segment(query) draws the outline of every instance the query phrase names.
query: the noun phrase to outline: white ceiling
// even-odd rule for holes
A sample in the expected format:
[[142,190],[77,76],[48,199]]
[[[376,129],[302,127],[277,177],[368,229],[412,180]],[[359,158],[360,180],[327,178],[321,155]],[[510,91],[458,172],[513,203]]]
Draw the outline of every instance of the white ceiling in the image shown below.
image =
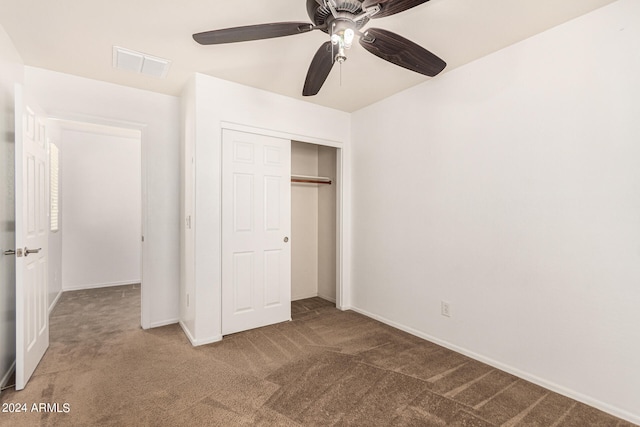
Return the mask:
[[[308,67],[316,51],[329,37],[320,31],[282,38],[215,46],[200,46],[190,37],[193,33],[234,26],[286,21],[309,22],[305,0],[89,0],[0,0],[0,22],[13,41],[25,64],[57,71],[178,96],[184,83],[194,71],[350,112],[425,81],[429,78],[390,64],[370,54],[355,43],[342,67],[335,66],[320,93],[314,97],[303,98],[301,92]],[[396,15],[370,21],[366,28],[375,27],[391,30],[419,44],[444,59],[448,64],[446,72],[616,0],[432,0],[426,3]],[[112,68],[112,49],[115,45],[172,60],[167,79],[159,79]]]

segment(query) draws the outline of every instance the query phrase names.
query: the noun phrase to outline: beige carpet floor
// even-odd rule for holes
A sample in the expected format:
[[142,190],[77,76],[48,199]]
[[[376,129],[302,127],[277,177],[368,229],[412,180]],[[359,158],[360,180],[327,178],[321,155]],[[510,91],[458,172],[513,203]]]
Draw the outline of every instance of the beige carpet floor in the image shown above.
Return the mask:
[[[486,365],[353,312],[340,312],[329,302],[315,298],[292,303],[293,321],[228,336],[218,343],[193,348],[177,324],[145,331],[139,328],[140,287],[136,285],[65,293],[51,315],[51,345],[25,390],[19,392],[9,389],[0,394],[0,403],[27,403],[28,413],[0,413],[0,426],[223,426],[247,425],[270,426],[562,426],[594,426],[623,427],[631,424]],[[33,403],[68,404],[69,412],[31,412]]]

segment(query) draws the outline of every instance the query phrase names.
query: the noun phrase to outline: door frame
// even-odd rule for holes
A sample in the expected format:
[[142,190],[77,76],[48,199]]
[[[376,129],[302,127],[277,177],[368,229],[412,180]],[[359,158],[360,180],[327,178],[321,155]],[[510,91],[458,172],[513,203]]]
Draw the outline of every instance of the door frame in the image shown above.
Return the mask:
[[[93,126],[139,132],[141,156],[140,181],[141,187],[141,239],[146,235],[148,211],[147,204],[148,197],[147,192],[147,139],[145,132],[147,125],[143,123],[124,121],[92,116],[69,114],[53,114],[48,116],[49,122],[56,122],[61,123],[60,127],[64,130],[64,123],[74,123],[80,127],[85,126],[89,128]],[[146,288],[144,284],[145,266],[150,264],[145,262],[146,257],[145,244],[143,239],[141,246],[140,260],[141,266],[141,278],[140,282],[141,294],[141,305],[140,322],[143,329],[153,328],[150,316],[151,314],[151,298],[152,294]]]
[[[331,147],[336,149],[336,180],[338,184],[336,188],[336,308],[344,311],[350,309],[349,288],[349,278],[348,251],[345,223],[348,207],[347,199],[348,189],[347,180],[348,172],[348,148],[343,142],[335,141],[263,128],[259,128],[236,123],[220,121],[220,137],[222,142],[222,134],[224,130],[231,130],[268,136],[317,145]],[[219,213],[222,214],[222,192],[220,192],[219,205]],[[220,258],[220,282],[222,283],[222,262]],[[222,143],[219,147],[219,157],[222,162]],[[219,307],[220,319],[222,325],[222,307]],[[223,247],[222,239],[220,239],[220,253],[222,253]],[[222,305],[221,294],[219,300]],[[222,292],[222,285],[219,290]]]

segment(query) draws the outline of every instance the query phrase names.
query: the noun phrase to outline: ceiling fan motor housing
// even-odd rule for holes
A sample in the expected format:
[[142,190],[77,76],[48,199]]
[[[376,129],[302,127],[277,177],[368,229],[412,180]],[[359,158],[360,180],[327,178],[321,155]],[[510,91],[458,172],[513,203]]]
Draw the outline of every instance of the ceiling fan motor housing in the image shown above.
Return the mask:
[[[362,12],[362,4],[363,0],[336,0],[337,5],[336,10],[339,16],[339,19],[349,20],[355,23],[355,29],[361,29],[369,20],[368,16],[354,22],[353,18]],[[320,5],[314,0],[307,0],[307,10],[310,18],[314,23],[318,27],[325,33],[329,33],[330,29],[330,25],[334,18],[329,7]]]

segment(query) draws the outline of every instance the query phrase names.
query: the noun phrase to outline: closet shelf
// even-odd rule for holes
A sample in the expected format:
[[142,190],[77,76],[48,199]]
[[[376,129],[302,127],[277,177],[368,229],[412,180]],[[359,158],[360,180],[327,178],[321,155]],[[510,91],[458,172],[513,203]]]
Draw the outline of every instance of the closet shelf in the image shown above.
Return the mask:
[[332,185],[332,180],[328,177],[308,176],[302,175],[291,175],[291,183],[300,183],[321,184],[325,184]]

